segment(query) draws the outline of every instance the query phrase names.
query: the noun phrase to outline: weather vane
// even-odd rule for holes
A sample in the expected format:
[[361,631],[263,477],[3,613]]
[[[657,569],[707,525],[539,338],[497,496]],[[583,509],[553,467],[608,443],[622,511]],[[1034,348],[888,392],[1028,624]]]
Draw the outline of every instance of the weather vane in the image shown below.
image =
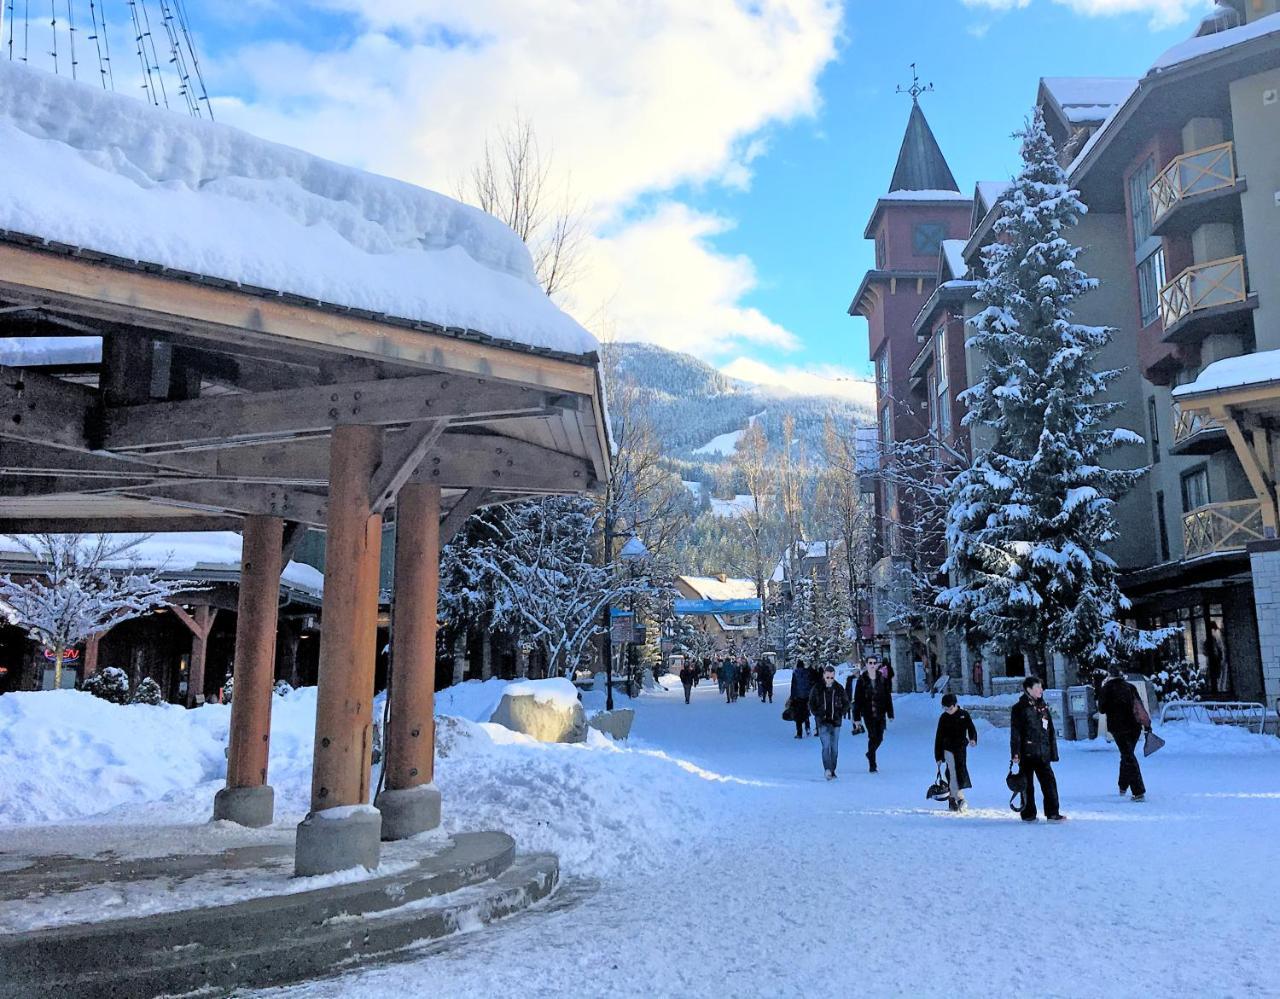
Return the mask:
[[923,93],[933,92],[934,86],[932,82],[922,85],[920,83],[917,71],[916,64],[914,62],[909,65],[912,70],[913,79],[910,87],[904,88],[900,85],[896,86],[895,93],[904,93],[909,94],[912,98],[914,103],[918,103],[918,97]]

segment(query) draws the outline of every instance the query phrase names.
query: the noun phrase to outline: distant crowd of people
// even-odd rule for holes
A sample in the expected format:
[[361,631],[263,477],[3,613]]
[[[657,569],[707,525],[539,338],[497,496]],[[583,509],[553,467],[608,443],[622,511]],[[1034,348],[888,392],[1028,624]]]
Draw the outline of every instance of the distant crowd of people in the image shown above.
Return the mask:
[[[812,734],[820,740],[822,763],[827,780],[836,780],[841,727],[850,718],[852,735],[867,734],[866,757],[870,773],[877,773],[877,755],[894,714],[891,665],[872,654],[840,684],[834,666],[815,667],[800,660],[792,670],[791,687],[782,718],[795,724],[795,740]],[[1014,793],[1011,803],[1028,823],[1038,820],[1036,788],[1038,784],[1047,821],[1063,820],[1053,766],[1059,759],[1056,731],[1040,677],[1028,676],[1023,681],[1023,693],[1010,710],[1010,761],[1008,786]],[[1147,793],[1136,750],[1145,733],[1151,734],[1151,720],[1136,688],[1126,678],[1118,665],[1100,689],[1098,707],[1120,751],[1118,786],[1120,794],[1141,802]],[[977,746],[978,734],[972,718],[953,693],[945,693],[932,749],[941,779],[935,786],[953,812],[966,809],[965,791],[971,788],[967,751]],[[702,678],[713,678],[728,703],[734,703],[754,688],[762,702],[772,703],[775,666],[771,658],[762,658],[752,665],[745,656],[721,654],[696,663],[686,662],[680,672],[686,703]]]

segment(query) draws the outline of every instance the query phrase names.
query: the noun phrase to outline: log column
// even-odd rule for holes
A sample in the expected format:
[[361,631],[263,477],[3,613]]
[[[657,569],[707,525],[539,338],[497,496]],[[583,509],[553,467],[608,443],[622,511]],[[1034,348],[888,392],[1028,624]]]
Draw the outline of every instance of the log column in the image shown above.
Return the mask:
[[270,825],[274,817],[274,793],[267,781],[270,717],[274,678],[274,659],[281,565],[283,521],[276,517],[256,515],[245,518],[238,600],[234,662],[234,682],[228,755],[227,786],[215,796],[213,817],[256,827]]
[[385,787],[376,800],[382,816],[382,840],[404,839],[440,825],[441,794],[434,784],[434,724],[433,713],[439,572],[440,487],[427,484],[408,484],[398,493],[397,504],[389,728],[387,733]]
[[370,490],[372,477],[381,457],[381,434],[378,428],[346,425],[335,428],[330,443],[329,497],[311,810],[297,830],[295,872],[302,877],[358,867],[375,868],[379,863],[381,824],[379,813],[369,805],[378,586],[382,517],[371,512]]

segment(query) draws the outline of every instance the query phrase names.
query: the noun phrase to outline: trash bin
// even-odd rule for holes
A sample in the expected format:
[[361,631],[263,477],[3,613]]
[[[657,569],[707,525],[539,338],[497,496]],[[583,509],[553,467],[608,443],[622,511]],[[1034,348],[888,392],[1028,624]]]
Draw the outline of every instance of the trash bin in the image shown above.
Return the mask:
[[1067,737],[1076,740],[1083,740],[1095,738],[1097,733],[1094,715],[1096,711],[1094,689],[1091,684],[1070,686],[1067,691],[1067,712],[1071,719],[1072,733]]
[[1067,712],[1067,705],[1066,690],[1047,688],[1043,692],[1043,699],[1049,710],[1053,720],[1055,729],[1060,738],[1073,739],[1072,731],[1070,727],[1070,718]]

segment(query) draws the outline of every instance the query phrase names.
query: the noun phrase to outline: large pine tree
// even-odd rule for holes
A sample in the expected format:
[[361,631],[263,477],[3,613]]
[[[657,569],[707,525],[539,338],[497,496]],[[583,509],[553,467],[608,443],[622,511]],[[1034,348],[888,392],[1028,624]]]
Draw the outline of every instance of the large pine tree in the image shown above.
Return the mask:
[[1038,109],[1020,137],[1023,168],[1001,200],[993,243],[983,251],[986,276],[976,297],[986,308],[976,317],[968,344],[986,354],[983,380],[963,394],[968,408],[965,425],[988,428],[992,440],[952,482],[947,520],[947,570],[953,583],[939,595],[939,604],[971,633],[977,632],[1006,651],[1023,653],[1042,670],[1049,650],[1063,654],[1081,669],[1101,667],[1128,653],[1140,635],[1123,631],[1119,620],[1129,605],[1118,586],[1116,565],[1104,550],[1116,537],[1114,503],[1146,471],[1106,468],[1102,457],[1121,445],[1143,443],[1132,431],[1106,426],[1119,404],[1104,400],[1105,387],[1121,372],[1095,369],[1099,352],[1111,341],[1113,329],[1073,323],[1072,303],[1096,285],[1075,263],[1080,250],[1066,236],[1087,209],[1068,183]]

